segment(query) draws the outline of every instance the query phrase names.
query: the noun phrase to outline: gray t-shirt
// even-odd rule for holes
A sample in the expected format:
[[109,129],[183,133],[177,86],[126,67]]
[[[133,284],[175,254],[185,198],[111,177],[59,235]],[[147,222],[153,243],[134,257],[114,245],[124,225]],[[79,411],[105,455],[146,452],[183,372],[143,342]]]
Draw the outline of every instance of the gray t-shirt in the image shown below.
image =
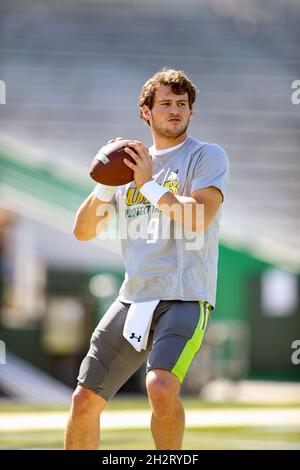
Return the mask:
[[[132,236],[121,238],[122,252],[126,270],[125,277],[118,296],[119,300],[129,302],[140,302],[157,299],[164,300],[207,300],[214,308],[216,294],[219,230],[221,207],[205,232],[200,235],[203,242],[201,247],[189,249],[193,244],[186,245],[192,234],[195,238],[195,232],[185,230],[181,237],[183,226],[163,215],[159,209],[155,207],[136,189],[134,181],[119,188],[116,194],[116,199],[121,225],[125,220],[131,228],[126,233]],[[156,154],[152,146],[149,151],[153,159],[153,180],[166,187],[175,194],[190,197],[193,191],[211,186],[218,188],[225,195],[229,167],[227,155],[221,147],[215,144],[204,143],[189,136],[182,145],[174,147],[160,154]],[[135,235],[137,231],[142,234],[140,238]]]

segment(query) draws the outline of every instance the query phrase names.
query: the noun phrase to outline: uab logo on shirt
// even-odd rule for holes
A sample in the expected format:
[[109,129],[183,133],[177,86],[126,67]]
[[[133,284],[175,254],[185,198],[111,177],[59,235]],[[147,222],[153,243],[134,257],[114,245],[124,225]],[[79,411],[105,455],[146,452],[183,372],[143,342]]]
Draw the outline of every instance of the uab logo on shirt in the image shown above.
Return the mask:
[[[134,188],[130,188],[127,192],[126,199],[126,205],[128,206],[132,206],[140,204],[151,204],[139,191],[135,186]],[[173,172],[172,172],[168,180],[166,181],[165,182],[163,186],[167,188],[169,190],[175,195],[177,194],[178,190],[178,181],[177,174]]]

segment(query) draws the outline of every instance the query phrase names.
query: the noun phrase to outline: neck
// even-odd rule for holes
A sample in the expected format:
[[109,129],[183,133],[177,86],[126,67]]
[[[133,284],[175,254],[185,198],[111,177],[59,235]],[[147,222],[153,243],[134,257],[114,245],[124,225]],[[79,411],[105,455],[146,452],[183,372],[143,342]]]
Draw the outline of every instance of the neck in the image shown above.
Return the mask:
[[186,140],[187,136],[187,132],[186,132],[178,137],[171,137],[159,135],[152,131],[152,136],[154,145],[157,150],[163,150],[180,144]]

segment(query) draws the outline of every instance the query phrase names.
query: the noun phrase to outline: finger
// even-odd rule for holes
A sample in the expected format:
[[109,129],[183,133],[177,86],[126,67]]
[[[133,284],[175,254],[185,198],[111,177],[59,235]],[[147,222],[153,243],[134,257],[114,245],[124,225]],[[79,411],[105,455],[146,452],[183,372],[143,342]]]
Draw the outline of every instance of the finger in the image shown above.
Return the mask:
[[141,158],[151,158],[149,154],[148,150],[142,142],[136,141],[130,141],[128,144],[128,146],[134,148]]
[[138,155],[140,158],[141,159],[149,158],[148,155],[148,150],[142,145],[144,144],[139,145],[139,144],[130,143],[129,142],[128,147],[133,149]]
[[142,143],[138,141],[132,140],[133,141],[129,141],[128,145],[133,147],[136,148],[145,148],[144,144],[142,144]]
[[111,139],[107,142],[110,143],[112,143],[118,140],[127,140],[122,137],[117,137],[113,139]]
[[135,161],[139,161],[141,159],[140,155],[139,155],[129,148],[127,146],[125,149],[125,152],[129,154],[134,160]]
[[123,161],[127,166],[133,170],[135,170],[136,166],[135,164],[130,162],[126,159],[123,159]]

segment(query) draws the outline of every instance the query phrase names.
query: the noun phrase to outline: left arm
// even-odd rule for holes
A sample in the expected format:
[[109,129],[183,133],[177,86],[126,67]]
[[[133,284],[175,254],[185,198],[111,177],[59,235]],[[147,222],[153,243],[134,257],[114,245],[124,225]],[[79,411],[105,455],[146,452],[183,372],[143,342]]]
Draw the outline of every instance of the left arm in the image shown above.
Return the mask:
[[218,188],[212,187],[200,189],[193,192],[192,197],[176,196],[169,192],[166,193],[159,199],[158,206],[162,213],[168,216],[175,221],[188,227],[195,232],[205,232],[216,215],[222,203],[222,195]]
[[[190,197],[173,195],[169,190],[158,199],[157,206],[163,213],[175,221],[188,227],[194,231],[201,232],[205,231],[213,220],[219,209],[223,199],[221,191],[217,188],[213,186],[195,190]],[[140,141],[132,140],[128,145],[136,151],[134,153],[130,148],[126,147],[126,152],[134,159],[135,163],[131,163],[125,158],[124,163],[133,170],[135,183],[138,189],[139,189],[147,182],[152,180],[152,160],[147,148]]]

